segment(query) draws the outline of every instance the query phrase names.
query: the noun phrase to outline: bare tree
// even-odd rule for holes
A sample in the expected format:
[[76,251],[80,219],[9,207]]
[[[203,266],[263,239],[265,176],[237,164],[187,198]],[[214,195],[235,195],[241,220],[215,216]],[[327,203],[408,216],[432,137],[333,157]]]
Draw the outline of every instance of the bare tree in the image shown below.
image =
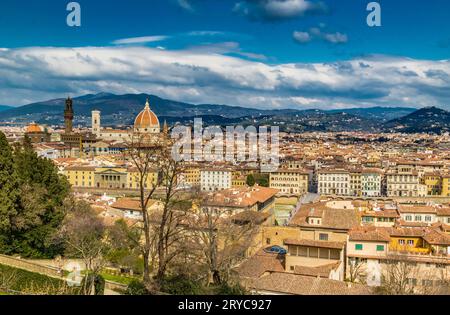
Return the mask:
[[418,286],[417,280],[414,278],[418,271],[417,264],[409,259],[405,255],[399,254],[390,254],[388,258],[385,262],[385,267],[381,279],[381,285],[378,289],[382,294],[395,295],[403,295],[414,294]]
[[131,141],[127,146],[126,156],[130,159],[138,174],[139,188],[140,206],[143,216],[143,223],[142,230],[144,241],[143,245],[140,239],[135,241],[140,248],[142,253],[144,262],[143,279],[145,283],[150,283],[150,277],[151,253],[154,246],[154,236],[151,234],[152,230],[149,220],[149,215],[148,210],[149,204],[157,188],[162,182],[162,178],[159,173],[157,180],[148,187],[148,179],[151,172],[158,170],[161,163],[159,156],[161,151],[161,144],[145,135],[135,131],[131,137]]
[[[151,266],[156,265],[156,284],[161,284],[166,274],[169,264],[180,251],[176,244],[182,237],[183,226],[182,222],[186,212],[191,208],[186,206],[186,202],[181,197],[180,191],[177,186],[184,169],[182,163],[172,158],[172,142],[165,133],[161,136],[154,136],[135,132],[128,147],[127,154],[137,171],[139,178],[140,205],[143,215],[143,223],[142,227],[143,237],[143,244],[141,244],[141,250],[144,260],[144,281],[148,286],[151,282],[150,276]],[[151,199],[156,199],[157,193],[163,207],[149,214],[149,206]],[[148,180],[149,173],[158,170],[157,180],[149,185]]]
[[194,241],[198,246],[196,251],[199,257],[198,262],[202,264],[206,267],[207,279],[207,285],[214,284],[220,284],[229,280],[231,270],[237,262],[241,260],[246,256],[248,249],[253,246],[260,227],[256,217],[258,213],[247,212],[244,219],[236,220],[234,216],[229,211],[219,207],[209,206],[207,202],[208,196],[204,196],[200,198],[202,206],[199,213],[191,218],[190,224],[191,228],[190,232]]
[[90,295],[94,278],[99,274],[106,264],[105,257],[110,248],[107,239],[107,233],[106,228],[103,222],[86,202],[82,201],[75,201],[72,206],[72,210],[68,211],[59,235],[66,246],[66,254],[72,257],[78,257],[82,259],[85,265],[86,269],[85,281],[83,283],[83,294]]
[[363,260],[359,258],[349,258],[348,269],[348,281],[354,283],[358,282],[359,283],[365,283],[366,279],[365,274],[365,264]]

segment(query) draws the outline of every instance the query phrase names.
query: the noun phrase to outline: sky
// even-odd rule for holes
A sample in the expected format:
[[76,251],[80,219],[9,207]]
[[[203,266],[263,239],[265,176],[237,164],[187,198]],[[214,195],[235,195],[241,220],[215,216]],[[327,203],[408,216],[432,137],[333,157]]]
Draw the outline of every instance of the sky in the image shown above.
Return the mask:
[[120,94],[131,93],[147,93],[174,100],[198,104],[205,103],[236,105],[259,108],[318,108],[322,109],[381,106],[402,106],[413,107],[436,106],[450,110],[450,3],[446,0],[415,1],[411,0],[380,0],[382,26],[370,27],[366,24],[368,0],[108,0],[78,0],[81,7],[81,27],[69,27],[66,22],[68,0],[2,0],[0,4],[0,104],[16,106],[54,98],[104,92]]

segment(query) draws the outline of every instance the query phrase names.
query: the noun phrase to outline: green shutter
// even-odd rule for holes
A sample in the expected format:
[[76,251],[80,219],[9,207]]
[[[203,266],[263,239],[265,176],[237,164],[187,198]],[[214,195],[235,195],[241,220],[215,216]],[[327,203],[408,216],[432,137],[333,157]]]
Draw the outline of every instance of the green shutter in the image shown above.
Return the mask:
[[384,251],[384,245],[377,245],[376,248],[377,251]]
[[362,250],[363,249],[363,245],[361,244],[355,244],[355,250]]

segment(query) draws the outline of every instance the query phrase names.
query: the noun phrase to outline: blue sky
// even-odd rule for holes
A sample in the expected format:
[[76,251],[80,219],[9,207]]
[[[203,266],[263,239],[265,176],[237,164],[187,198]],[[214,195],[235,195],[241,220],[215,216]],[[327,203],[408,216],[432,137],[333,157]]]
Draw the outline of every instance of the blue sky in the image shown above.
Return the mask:
[[66,26],[66,0],[2,0],[0,6],[0,104],[20,105],[48,98],[99,92],[130,93],[146,92],[177,100],[198,103],[221,103],[254,107],[331,108],[365,106],[407,106],[420,107],[430,105],[450,108],[450,94],[447,90],[450,82],[450,24],[448,17],[450,2],[445,0],[416,1],[406,0],[378,0],[382,8],[382,28],[369,28],[366,23],[368,0],[151,0],[108,1],[104,0],[79,0],[82,10],[82,26],[76,29]]

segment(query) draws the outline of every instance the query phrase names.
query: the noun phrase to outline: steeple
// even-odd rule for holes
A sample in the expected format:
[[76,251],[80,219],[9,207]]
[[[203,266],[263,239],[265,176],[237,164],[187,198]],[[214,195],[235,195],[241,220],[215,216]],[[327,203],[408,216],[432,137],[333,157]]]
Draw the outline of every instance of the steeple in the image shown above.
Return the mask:
[[145,107],[145,109],[150,109],[149,99],[147,96]]

